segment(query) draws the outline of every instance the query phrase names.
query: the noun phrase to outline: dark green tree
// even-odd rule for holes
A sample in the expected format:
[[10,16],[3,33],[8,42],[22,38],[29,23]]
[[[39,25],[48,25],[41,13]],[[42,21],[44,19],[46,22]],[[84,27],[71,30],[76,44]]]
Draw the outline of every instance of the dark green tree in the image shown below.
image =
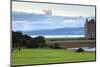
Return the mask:
[[43,36],[39,36],[35,38],[34,37],[34,41],[35,47],[42,48],[42,47],[46,47],[46,42],[44,37]]

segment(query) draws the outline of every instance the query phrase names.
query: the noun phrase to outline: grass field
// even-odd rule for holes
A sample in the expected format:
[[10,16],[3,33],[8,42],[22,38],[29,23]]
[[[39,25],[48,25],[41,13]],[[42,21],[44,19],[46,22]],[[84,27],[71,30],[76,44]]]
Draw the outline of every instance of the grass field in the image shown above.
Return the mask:
[[95,61],[96,60],[95,57],[95,53],[86,52],[82,52],[78,53],[74,51],[70,50],[58,49],[41,49],[37,48],[39,49],[23,49],[19,52],[18,50],[14,50],[14,52],[12,54],[12,65],[16,65],[31,64],[41,64],[54,63],[67,62],[71,62],[86,61]]

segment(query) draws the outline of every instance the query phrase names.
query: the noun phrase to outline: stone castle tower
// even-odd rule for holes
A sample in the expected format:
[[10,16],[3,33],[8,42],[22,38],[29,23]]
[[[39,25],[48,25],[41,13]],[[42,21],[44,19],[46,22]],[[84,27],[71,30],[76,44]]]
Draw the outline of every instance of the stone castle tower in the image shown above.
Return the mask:
[[96,23],[94,19],[89,20],[87,19],[86,18],[85,29],[85,38],[88,39],[95,39],[96,37]]

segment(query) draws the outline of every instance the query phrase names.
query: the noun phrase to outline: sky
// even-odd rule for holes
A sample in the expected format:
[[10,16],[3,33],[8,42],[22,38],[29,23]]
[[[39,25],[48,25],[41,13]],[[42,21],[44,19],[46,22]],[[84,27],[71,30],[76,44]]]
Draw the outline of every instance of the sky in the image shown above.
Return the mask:
[[72,5],[68,5],[54,4],[38,3],[22,2],[12,2],[12,29],[15,31],[32,31],[37,30],[52,29],[58,28],[71,27],[84,27],[85,21],[87,16],[88,17],[95,17],[95,7],[91,6],[84,6]]

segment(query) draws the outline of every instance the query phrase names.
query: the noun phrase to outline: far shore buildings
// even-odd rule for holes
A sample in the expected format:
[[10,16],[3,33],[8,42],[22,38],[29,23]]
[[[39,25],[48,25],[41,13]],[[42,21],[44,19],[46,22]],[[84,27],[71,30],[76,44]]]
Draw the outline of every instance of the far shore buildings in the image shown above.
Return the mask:
[[85,29],[85,38],[88,39],[95,39],[96,37],[96,23],[94,19],[89,20],[87,19],[86,18]]

